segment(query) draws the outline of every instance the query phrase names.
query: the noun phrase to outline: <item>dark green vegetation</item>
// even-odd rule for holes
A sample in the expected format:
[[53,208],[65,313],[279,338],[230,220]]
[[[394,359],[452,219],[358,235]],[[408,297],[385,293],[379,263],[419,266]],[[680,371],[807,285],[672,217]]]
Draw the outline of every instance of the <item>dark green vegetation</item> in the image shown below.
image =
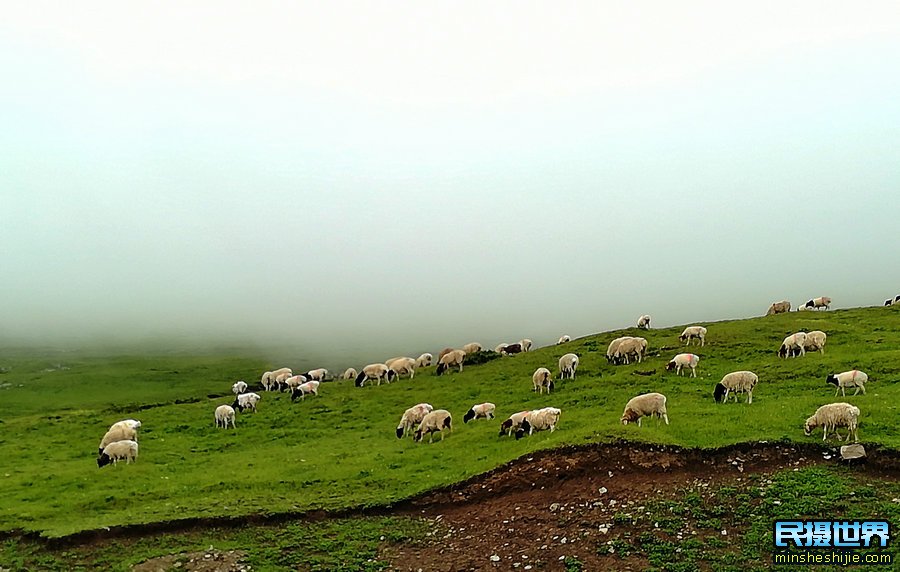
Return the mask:
[[[867,395],[845,398],[861,407],[860,439],[900,447],[897,412],[900,390],[900,314],[896,308],[873,308],[828,312],[807,312],[709,324],[708,345],[689,349],[701,357],[697,380],[664,371],[665,363],[683,348],[676,339],[682,327],[629,333],[648,337],[651,355],[643,364],[609,367],[604,356],[608,342],[623,332],[611,332],[492,361],[435,378],[432,368],[388,386],[357,388],[349,381],[322,384],[319,397],[291,404],[287,394],[264,393],[258,413],[238,414],[236,432],[214,429],[214,407],[231,401],[228,390],[237,378],[255,382],[271,362],[231,350],[223,355],[170,354],[101,356],[80,354],[0,353],[0,385],[0,445],[2,494],[0,498],[0,529],[36,532],[50,537],[109,526],[157,522],[187,518],[287,513],[388,504],[432,488],[462,480],[539,448],[620,438],[706,448],[753,440],[815,440],[803,436],[802,422],[822,404],[839,400],[824,380],[826,374],[858,367],[871,375]],[[423,400],[454,413],[455,429],[442,443],[418,444],[395,438],[394,430],[404,409]],[[110,424],[125,417],[142,420],[138,463],[97,469],[96,446]],[[541,433],[520,441],[497,437],[498,423],[512,412],[550,405],[562,408],[561,428],[553,434]],[[622,426],[618,421],[627,399],[649,390],[667,394],[671,425]],[[761,379],[752,404],[714,404],[712,388],[724,373],[744,369],[755,371]],[[774,353],[785,335],[798,330],[822,329],[829,335],[826,353],[781,361]],[[558,356],[573,351],[583,358],[576,380],[561,380],[551,396],[532,393],[531,373],[542,365],[556,372]],[[500,420],[462,424],[462,416],[473,403],[496,402]]]

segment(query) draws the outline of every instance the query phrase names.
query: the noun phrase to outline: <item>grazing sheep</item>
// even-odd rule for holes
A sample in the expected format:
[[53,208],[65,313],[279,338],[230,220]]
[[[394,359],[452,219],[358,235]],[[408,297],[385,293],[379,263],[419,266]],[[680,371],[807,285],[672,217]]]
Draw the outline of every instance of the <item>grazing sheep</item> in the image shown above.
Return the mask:
[[512,343],[514,344],[509,344],[503,347],[500,353],[503,355],[512,355],[520,353],[523,351],[522,347],[520,343]]
[[304,373],[303,375],[298,375],[292,376],[283,381],[286,388],[292,393],[298,386],[308,381],[308,380]]
[[417,359],[415,364],[416,368],[420,368],[425,367],[432,365],[433,359],[433,355],[430,353],[423,353]]
[[438,357],[438,362],[441,362],[440,361],[444,356],[453,351],[455,351],[454,348],[448,347],[445,348],[439,352]]
[[868,375],[862,371],[856,370],[852,370],[837,374],[831,374],[826,377],[826,382],[836,386],[835,397],[839,390],[844,397],[845,395],[845,388],[852,387],[857,388],[853,395],[857,395],[861,390],[864,395],[866,394],[865,385],[868,380]]
[[803,311],[810,311],[814,309],[813,307],[809,307],[805,305],[802,305],[797,308],[797,310],[798,312]]
[[408,375],[410,380],[414,378],[416,371],[416,360],[409,357],[393,359],[391,362],[386,364],[391,370],[395,372],[397,378],[404,374]]
[[643,315],[638,318],[637,324],[637,328],[641,329],[650,330],[651,315]]
[[783,300],[778,302],[772,303],[766,313],[766,316],[789,312],[791,308],[790,301]]
[[500,353],[502,354],[504,350],[509,344],[505,343],[502,343],[497,345],[494,349],[495,353]]
[[549,429],[552,434],[559,422],[561,410],[554,407],[546,407],[541,409],[531,411],[522,422],[520,429],[517,432],[517,438],[521,437],[518,433],[531,435],[535,430],[540,431]]
[[341,379],[347,380],[350,379],[354,379],[357,377],[358,373],[356,369],[354,368],[347,368],[343,374],[342,373]]
[[522,349],[522,352],[527,352],[531,349],[533,344],[532,340],[525,338],[527,339],[522,339],[519,343]]
[[564,335],[559,338],[557,345],[570,342],[571,340],[570,336],[568,335]]
[[232,405],[232,407],[243,413],[244,409],[250,409],[254,412],[257,412],[256,405],[261,399],[260,395],[251,392],[239,395],[237,397]]
[[667,371],[671,371],[675,368],[677,375],[682,375],[682,370],[684,366],[689,366],[692,372],[692,377],[696,377],[696,368],[699,362],[699,356],[689,353],[683,353],[675,356],[666,366]]
[[560,358],[558,362],[559,374],[559,379],[574,379],[579,362],[579,357],[573,353],[567,353]]
[[622,425],[626,425],[636,421],[639,427],[641,426],[641,417],[653,417],[662,418],[668,426],[669,423],[666,406],[666,397],[659,393],[649,393],[634,397],[627,402],[626,406],[621,418]]
[[752,404],[752,393],[753,389],[758,382],[758,377],[755,373],[748,371],[737,371],[725,375],[722,379],[715,387],[713,396],[716,402],[722,403],[726,402],[730,393],[734,395],[734,400],[737,404],[739,393],[746,393],[748,397],[747,403]]
[[810,352],[819,351],[824,355],[824,347],[828,336],[823,332],[817,330],[806,333],[806,338],[803,344],[804,352]]
[[813,430],[819,426],[823,426],[823,441],[827,440],[829,433],[833,432],[837,434],[839,440],[842,440],[837,427],[848,427],[847,441],[849,442],[850,436],[854,436],[854,441],[858,442],[858,436],[857,432],[860,409],[848,403],[840,402],[823,405],[810,417],[805,421],[804,432],[806,436],[810,436]]
[[436,369],[436,374],[439,376],[445,372],[452,366],[457,366],[460,373],[463,369],[463,364],[466,354],[463,350],[453,350],[453,351],[445,355],[440,359]]
[[622,341],[615,350],[613,356],[613,360],[616,364],[620,364],[624,361],[625,364],[630,364],[630,356],[636,356],[638,364],[640,363],[645,355],[648,343],[645,338],[637,337],[632,337]]
[[105,447],[110,444],[118,441],[137,440],[137,430],[140,426],[140,422],[135,422],[132,420],[124,420],[116,423],[112,425],[102,438],[98,448],[98,454],[102,454]]
[[607,352],[606,356],[609,364],[618,365],[614,357],[615,353],[619,346],[621,344],[627,340],[631,339],[631,336],[624,336],[615,339],[610,343]]
[[521,411],[523,412],[516,413],[511,416],[501,424],[499,435],[501,437],[505,434],[510,437],[515,431],[516,435],[516,439],[520,439],[522,435],[521,428],[523,423],[531,412],[532,411]]
[[319,368],[317,369],[311,370],[303,374],[308,380],[313,380],[323,382],[328,373],[328,370],[324,368]]
[[355,381],[355,387],[362,387],[366,380],[377,380],[377,384],[379,387],[383,378],[389,383],[393,380],[396,373],[383,363],[368,364],[358,375]]
[[685,329],[679,337],[680,341],[685,341],[686,345],[690,345],[693,339],[698,339],[701,346],[705,346],[705,339],[707,332],[707,328],[700,326],[690,326],[685,328]]
[[419,425],[426,415],[433,410],[433,406],[427,403],[420,403],[407,409],[402,416],[396,432],[398,438],[402,438],[408,434],[411,434],[416,426]]
[[537,369],[533,374],[533,390],[538,391],[542,394],[544,386],[546,387],[549,394],[554,386],[551,373],[547,368],[542,367]]
[[472,406],[468,412],[463,416],[464,423],[468,423],[470,420],[482,418],[489,419],[494,419],[495,404],[488,402],[483,403]]
[[778,351],[778,355],[783,358],[801,356],[805,356],[805,344],[807,334],[804,332],[797,332],[786,337],[783,342]]
[[823,307],[829,311],[832,300],[828,297],[819,297],[809,300],[804,306],[805,308],[810,309],[818,309]]
[[303,400],[307,394],[319,395],[317,392],[320,382],[315,380],[310,380],[293,388],[291,394],[291,402],[295,401],[299,397]]
[[228,405],[219,405],[215,411],[215,426],[218,427],[227,428],[230,421],[232,428],[235,428],[235,412],[234,408]]
[[108,444],[101,452],[97,460],[98,467],[101,468],[111,463],[116,464],[120,460],[125,459],[127,464],[137,459],[138,453],[138,443],[133,440],[120,440]]
[[467,355],[482,351],[482,345],[476,342],[471,342],[473,343],[468,343],[463,346],[462,349]]
[[294,375],[289,371],[287,372],[283,372],[275,376],[275,386],[280,393],[282,391],[288,387],[286,381]]
[[261,382],[262,385],[266,391],[271,391],[271,388],[276,385],[276,377],[282,374],[287,373],[289,377],[292,373],[292,369],[286,367],[266,372],[262,375]]
[[450,413],[446,410],[441,409],[429,412],[424,417],[414,435],[414,442],[421,442],[425,433],[429,434],[429,443],[433,443],[433,432],[440,432],[442,442],[444,438],[443,430],[446,428],[452,432],[452,418]]
[[889,298],[885,301],[884,306],[900,305],[900,295],[898,295],[893,298]]
[[246,392],[248,388],[248,384],[244,381],[240,380],[233,384],[232,388],[232,392],[236,395]]

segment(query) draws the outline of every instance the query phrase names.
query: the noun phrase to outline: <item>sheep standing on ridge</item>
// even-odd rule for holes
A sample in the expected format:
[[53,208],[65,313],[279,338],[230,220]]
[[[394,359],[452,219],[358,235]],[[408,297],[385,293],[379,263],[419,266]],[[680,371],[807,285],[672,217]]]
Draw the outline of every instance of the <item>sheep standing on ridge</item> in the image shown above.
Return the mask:
[[559,338],[557,345],[561,345],[561,344],[570,342],[571,340],[570,336],[568,335],[564,335]]
[[495,404],[488,402],[484,403],[478,404],[471,407],[464,416],[464,423],[468,423],[470,420],[482,418],[489,419],[494,419],[494,412],[496,408]]
[[502,354],[504,350],[509,344],[505,343],[500,343],[495,347],[494,352]]
[[346,369],[344,373],[342,374],[341,379],[347,380],[350,379],[354,379],[357,377],[358,373],[356,369],[351,367],[351,368]]
[[248,385],[246,382],[241,380],[236,382],[232,386],[232,392],[236,395],[246,392]]
[[767,311],[766,316],[778,314],[785,313],[789,312],[791,308],[791,302],[784,300],[778,302],[772,303]]
[[807,334],[804,332],[797,332],[786,337],[783,342],[778,351],[778,355],[783,358],[801,356],[805,356],[805,344]]
[[839,390],[844,398],[845,396],[845,388],[852,387],[857,388],[853,395],[857,395],[861,390],[864,395],[866,394],[865,385],[868,380],[868,375],[862,371],[856,370],[852,370],[837,374],[831,374],[826,377],[826,382],[836,386],[835,398]]
[[686,342],[686,345],[690,345],[692,340],[696,338],[699,342],[699,345],[704,346],[705,344],[705,339],[707,332],[707,328],[700,326],[690,326],[685,328],[685,329],[679,337],[680,341]]
[[116,464],[120,460],[125,459],[127,464],[137,460],[138,452],[138,442],[131,440],[121,440],[109,444],[103,450],[97,460],[98,467],[101,468],[111,463]]
[[900,305],[900,295],[898,295],[893,298],[889,298],[884,302],[884,306]]
[[429,443],[433,443],[433,432],[441,432],[441,441],[445,440],[443,431],[446,427],[452,434],[452,419],[451,414],[446,410],[440,409],[429,412],[425,415],[414,435],[414,442],[421,442],[426,432],[429,436]]
[[820,351],[820,353],[824,355],[824,347],[828,336],[822,331],[815,330],[807,333],[803,345],[804,353],[809,352]]
[[823,307],[829,311],[832,300],[828,297],[819,297],[809,300],[804,306],[805,308],[810,309],[818,309]]
[[681,354],[677,354],[666,366],[667,371],[671,371],[674,369],[678,375],[682,375],[682,369],[686,366],[690,367],[692,373],[691,377],[696,377],[696,368],[699,362],[699,356],[689,353],[683,353]]
[[533,344],[532,340],[525,338],[527,339],[522,339],[519,343],[522,349],[522,352],[529,352],[531,349]]
[[643,315],[638,318],[637,324],[637,328],[641,329],[650,330],[651,315]]
[[640,428],[642,417],[651,417],[662,418],[668,426],[669,422],[667,414],[666,403],[667,399],[663,394],[657,393],[649,393],[636,396],[629,400],[622,415],[621,420],[623,426],[636,421]]
[[233,430],[235,427],[235,412],[234,408],[228,405],[219,405],[215,411],[215,426],[218,427],[227,428],[230,421]]
[[739,393],[746,393],[748,397],[747,403],[752,404],[752,392],[755,386],[758,382],[758,377],[755,373],[748,371],[739,371],[726,374],[719,383],[715,386],[714,393],[715,401],[721,403],[727,402],[728,394],[733,394],[735,403],[737,403]]
[[531,435],[535,431],[549,430],[552,434],[558,424],[561,413],[560,409],[553,407],[546,407],[538,410],[532,410],[522,422],[521,427],[517,433],[517,439],[519,437],[518,432],[524,433]]
[[453,350],[441,358],[436,369],[436,373],[439,377],[452,366],[457,366],[460,373],[463,369],[463,364],[466,354],[463,350]]
[[426,367],[432,365],[433,357],[431,353],[422,353],[416,360],[415,365],[417,369],[419,368]]
[[415,427],[419,425],[426,415],[433,410],[433,406],[427,403],[420,403],[407,409],[403,414],[396,430],[397,437],[402,438],[408,434],[412,434]]
[[823,441],[827,440],[828,435],[832,432],[836,433],[840,441],[842,439],[837,427],[848,427],[847,442],[853,435],[854,441],[858,442],[858,436],[857,432],[860,409],[848,403],[840,402],[823,405],[813,415],[807,419],[804,426],[804,432],[806,436],[810,436],[813,430],[819,426],[823,426]]
[[549,395],[554,386],[551,373],[547,368],[542,367],[535,370],[533,377],[533,390],[538,391],[541,395],[543,392],[543,388],[546,387]]
[[634,356],[640,364],[646,352],[648,343],[646,339],[641,337],[631,337],[622,341],[615,350],[613,356],[613,361],[617,364],[625,363],[630,365],[630,358]]
[[482,345],[476,342],[471,342],[473,343],[468,343],[463,346],[462,349],[467,355],[475,353],[482,351]]
[[579,362],[579,357],[573,353],[567,353],[560,358],[558,362],[559,374],[559,379],[574,379]]
[[380,363],[366,365],[358,375],[355,381],[355,387],[363,387],[364,383],[369,380],[377,380],[377,385],[380,386],[382,379],[385,379],[388,384],[394,380],[395,372],[389,368],[386,364]]
[[520,343],[516,343],[510,344],[504,346],[501,350],[501,355],[512,355],[520,353],[523,351],[522,347]]

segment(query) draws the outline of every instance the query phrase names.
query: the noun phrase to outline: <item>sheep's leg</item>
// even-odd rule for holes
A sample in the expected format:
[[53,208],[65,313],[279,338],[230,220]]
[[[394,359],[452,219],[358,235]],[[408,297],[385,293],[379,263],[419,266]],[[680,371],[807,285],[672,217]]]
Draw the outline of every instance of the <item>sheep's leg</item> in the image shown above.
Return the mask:
[[641,427],[641,418],[639,417],[637,421],[638,426]]
[[752,392],[751,390],[748,394],[748,404],[752,404]]
[[694,366],[691,367],[692,373],[692,377],[696,378],[696,370]]
[[669,425],[669,420],[667,414],[668,413],[662,413],[662,416],[664,420],[666,425]]

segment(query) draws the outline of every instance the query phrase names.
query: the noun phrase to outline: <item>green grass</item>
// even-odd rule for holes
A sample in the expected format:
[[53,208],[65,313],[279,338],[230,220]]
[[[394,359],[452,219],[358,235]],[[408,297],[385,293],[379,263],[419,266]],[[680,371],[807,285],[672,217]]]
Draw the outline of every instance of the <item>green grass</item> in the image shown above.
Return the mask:
[[[464,368],[464,373],[434,377],[432,368],[389,386],[354,388],[351,381],[322,384],[319,397],[292,404],[286,394],[264,393],[258,414],[238,414],[236,432],[214,429],[213,408],[231,401],[226,395],[235,379],[256,380],[269,363],[254,351],[121,353],[111,356],[73,352],[49,355],[21,350],[0,353],[0,367],[12,369],[0,375],[0,484],[0,531],[22,530],[52,537],[110,526],[202,517],[287,513],[386,504],[481,473],[536,449],[622,438],[695,447],[712,447],[757,440],[817,441],[803,436],[802,421],[822,404],[835,401],[834,388],[823,383],[826,374],[856,367],[870,373],[869,394],[845,398],[861,407],[860,439],[900,447],[900,432],[896,424],[900,387],[900,314],[895,307],[805,313],[709,324],[708,345],[690,349],[701,357],[697,380],[665,372],[664,363],[681,350],[678,327],[640,333],[649,339],[651,357],[642,364],[613,367],[604,358],[607,343],[622,332],[610,332]],[[462,416],[472,403],[494,401],[501,419],[517,411],[553,404],[563,410],[559,431],[517,441],[496,437],[500,420],[462,424]],[[456,428],[442,443],[418,444],[395,438],[394,430],[404,409],[423,400],[453,412]],[[138,463],[98,469],[95,462],[97,444],[110,423],[130,416],[143,422]],[[649,390],[667,394],[671,425],[621,426],[618,419],[628,398]],[[715,405],[711,396],[714,384],[728,371],[752,369],[761,377],[752,405]],[[542,365],[555,372],[558,356],[571,351],[583,357],[576,381],[561,380],[552,396],[532,394],[531,373]],[[828,332],[827,354],[780,361],[774,353],[784,336],[800,329]]]

